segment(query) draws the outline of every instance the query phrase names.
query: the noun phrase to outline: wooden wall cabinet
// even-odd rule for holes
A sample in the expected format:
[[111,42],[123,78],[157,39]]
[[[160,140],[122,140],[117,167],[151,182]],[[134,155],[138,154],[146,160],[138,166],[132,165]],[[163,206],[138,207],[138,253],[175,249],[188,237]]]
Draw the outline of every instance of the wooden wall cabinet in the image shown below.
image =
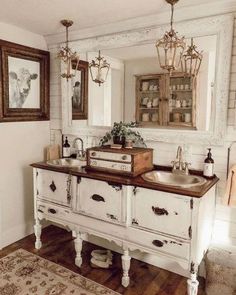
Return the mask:
[[157,127],[164,126],[170,128],[177,128],[196,129],[196,80],[193,80],[192,77],[185,77],[183,73],[174,73],[171,77],[167,74],[162,74],[140,75],[136,76],[136,120],[141,127]]

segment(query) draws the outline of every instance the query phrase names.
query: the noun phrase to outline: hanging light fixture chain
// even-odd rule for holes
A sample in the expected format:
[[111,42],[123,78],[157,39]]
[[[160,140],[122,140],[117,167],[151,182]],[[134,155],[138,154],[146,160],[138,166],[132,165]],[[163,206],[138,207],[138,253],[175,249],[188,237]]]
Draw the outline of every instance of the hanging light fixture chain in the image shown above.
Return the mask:
[[171,31],[173,31],[173,24],[174,10],[174,4],[171,4]]

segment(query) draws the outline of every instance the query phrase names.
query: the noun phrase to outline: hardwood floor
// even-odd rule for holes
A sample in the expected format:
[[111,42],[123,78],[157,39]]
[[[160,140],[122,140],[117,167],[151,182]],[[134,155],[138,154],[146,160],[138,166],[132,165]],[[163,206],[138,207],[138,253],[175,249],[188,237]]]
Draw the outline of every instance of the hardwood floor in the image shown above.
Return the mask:
[[[126,295],[186,295],[186,278],[177,275],[134,259],[131,260],[130,276],[131,280],[130,285],[127,289],[120,285],[122,269],[120,255],[114,252],[113,266],[110,270],[99,269],[95,269],[90,266],[90,254],[92,250],[98,247],[84,241],[82,253],[83,261],[81,269],[80,269],[74,265],[75,253],[73,239],[70,232],[54,226],[49,226],[43,230],[42,237],[43,246],[40,250],[36,250],[34,247],[35,236],[31,235],[7,247],[0,251],[0,258],[20,248],[24,249],[63,266],[86,277],[91,279],[120,293]],[[204,282],[201,279],[198,295],[203,295]]]

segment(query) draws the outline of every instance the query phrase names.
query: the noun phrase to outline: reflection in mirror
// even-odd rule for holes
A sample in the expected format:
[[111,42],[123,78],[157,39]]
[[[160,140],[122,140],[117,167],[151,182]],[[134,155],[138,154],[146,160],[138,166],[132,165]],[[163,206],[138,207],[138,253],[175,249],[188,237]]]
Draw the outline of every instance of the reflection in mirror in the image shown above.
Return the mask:
[[[160,68],[157,57],[156,49],[153,43],[136,46],[103,50],[102,54],[111,66],[108,74],[107,81],[100,87],[89,78],[89,119],[88,124],[91,126],[112,126],[114,122],[125,121],[123,122],[137,121],[140,127],[157,128],[179,128],[205,131],[210,130],[214,113],[212,110],[214,99],[214,89],[217,35],[211,35],[211,36],[197,37],[193,39],[199,51],[203,51],[203,61],[198,75],[196,81],[183,75],[180,71],[175,73],[170,77],[167,73]],[[97,52],[87,52],[87,60],[90,61],[97,56]],[[186,41],[190,45],[190,39]]]

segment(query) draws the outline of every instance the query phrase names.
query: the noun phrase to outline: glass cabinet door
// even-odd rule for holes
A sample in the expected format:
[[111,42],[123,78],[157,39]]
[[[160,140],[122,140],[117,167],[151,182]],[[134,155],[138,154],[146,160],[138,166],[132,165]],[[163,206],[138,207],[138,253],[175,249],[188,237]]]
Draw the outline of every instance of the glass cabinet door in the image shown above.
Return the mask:
[[163,126],[171,128],[179,128],[192,129],[196,127],[196,117],[195,86],[192,77],[187,77],[182,73],[175,73],[171,76],[164,74],[142,75],[136,76],[136,120],[140,127],[158,127]]
[[140,126],[144,127],[148,127],[161,125],[160,110],[160,102],[163,97],[164,93],[164,77],[160,73],[155,75],[146,75],[136,76],[136,120]]
[[181,127],[192,128],[196,127],[196,117],[195,119],[196,114],[195,107],[196,109],[194,80],[190,77],[185,77],[182,73],[178,73],[171,76],[167,78],[167,95],[169,103],[169,126],[176,126]]

